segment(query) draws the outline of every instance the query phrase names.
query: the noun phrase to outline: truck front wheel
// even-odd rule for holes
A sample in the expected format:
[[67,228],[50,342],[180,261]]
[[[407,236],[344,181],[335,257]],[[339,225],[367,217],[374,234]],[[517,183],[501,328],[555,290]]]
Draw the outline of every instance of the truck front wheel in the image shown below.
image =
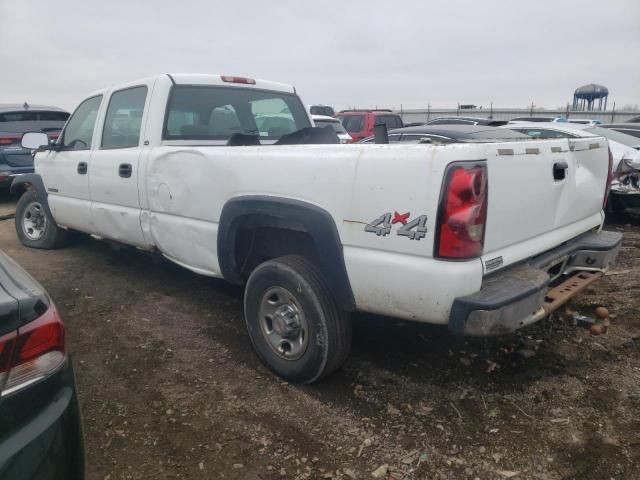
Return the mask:
[[245,293],[245,318],[251,340],[258,356],[267,367],[283,378],[294,383],[313,383],[328,375],[340,367],[347,358],[351,344],[351,323],[349,315],[338,307],[320,270],[303,256],[290,255],[271,260],[261,264],[250,274]]
[[58,227],[49,212],[45,204],[46,200],[43,200],[34,189],[27,189],[20,198],[16,207],[15,224],[17,236],[23,245],[33,248],[46,249],[53,249],[62,247],[66,242],[68,235],[67,231]]

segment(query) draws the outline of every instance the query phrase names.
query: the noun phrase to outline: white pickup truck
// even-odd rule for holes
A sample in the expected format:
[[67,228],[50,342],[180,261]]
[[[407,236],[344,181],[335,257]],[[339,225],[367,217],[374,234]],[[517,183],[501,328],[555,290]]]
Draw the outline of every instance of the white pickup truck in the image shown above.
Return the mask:
[[622,238],[620,234],[601,230],[610,169],[607,141],[599,138],[452,144],[312,144],[319,135],[293,86],[239,77],[187,74],[166,74],[98,91],[79,104],[55,145],[38,133],[25,134],[22,145],[36,150],[34,174],[17,178],[12,188],[27,188],[17,204],[16,232],[24,245],[36,248],[62,247],[69,229],[156,252],[191,271],[246,285],[244,306],[247,328],[257,354],[269,368],[289,381],[311,383],[339,368],[349,353],[351,335],[350,312],[357,310],[443,325],[458,334],[491,335],[506,333],[543,318],[597,278],[615,260]]

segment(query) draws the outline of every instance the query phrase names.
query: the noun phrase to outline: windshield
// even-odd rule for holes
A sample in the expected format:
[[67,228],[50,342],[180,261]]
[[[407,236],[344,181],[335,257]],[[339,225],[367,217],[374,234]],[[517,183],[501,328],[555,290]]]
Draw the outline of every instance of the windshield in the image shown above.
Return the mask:
[[310,126],[309,118],[299,98],[294,94],[245,88],[212,86],[175,86],[172,92],[166,115],[163,139],[170,140],[227,140],[235,133],[258,136],[262,139],[278,139],[282,136]]
[[629,135],[613,130],[601,127],[592,127],[584,130],[584,131],[592,133],[596,135],[601,136],[614,141],[633,148],[637,147],[640,143],[640,140],[636,137]]
[[333,120],[314,120],[316,127],[328,127],[332,128],[335,133],[346,133],[346,131],[342,124],[338,121]]

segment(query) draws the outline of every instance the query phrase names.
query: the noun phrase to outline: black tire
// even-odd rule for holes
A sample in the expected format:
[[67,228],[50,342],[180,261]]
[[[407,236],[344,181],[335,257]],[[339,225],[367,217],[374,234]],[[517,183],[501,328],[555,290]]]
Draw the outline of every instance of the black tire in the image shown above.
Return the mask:
[[[15,225],[17,235],[22,244],[30,248],[47,249],[54,249],[63,247],[68,242],[69,232],[58,227],[50,213],[48,206],[35,189],[30,188],[24,192],[18,201],[16,208]],[[37,210],[43,219],[42,228],[38,230],[39,235],[35,234],[32,227],[33,223],[33,212]],[[31,219],[32,223],[28,224]]]
[[[329,289],[323,276],[317,267],[302,256],[292,255],[274,259],[261,264],[251,274],[246,286],[244,303],[245,309],[245,318],[249,334],[257,355],[266,366],[282,378],[293,383],[309,384],[316,382],[340,368],[348,356],[351,345],[351,320],[349,314],[339,308]],[[260,316],[262,302],[268,298],[264,296],[275,288],[290,292],[305,318],[307,344],[299,358],[293,359],[284,358],[276,352],[265,332],[265,319]]]

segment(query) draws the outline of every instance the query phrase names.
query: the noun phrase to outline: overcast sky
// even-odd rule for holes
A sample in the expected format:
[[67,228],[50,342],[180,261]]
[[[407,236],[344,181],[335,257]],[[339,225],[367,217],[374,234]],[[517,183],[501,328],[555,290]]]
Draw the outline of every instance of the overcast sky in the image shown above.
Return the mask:
[[616,105],[640,104],[640,0],[444,0],[416,1],[332,0],[254,0],[232,1],[200,0],[107,0],[0,0],[0,103],[45,103],[72,109],[88,93],[108,85],[160,73],[183,72],[237,74],[295,84],[305,103],[326,103],[337,107],[358,106],[421,108],[429,104],[436,107],[455,107],[456,103],[517,107],[534,103],[541,107],[558,108],[571,100],[575,87],[592,82],[607,86]]

